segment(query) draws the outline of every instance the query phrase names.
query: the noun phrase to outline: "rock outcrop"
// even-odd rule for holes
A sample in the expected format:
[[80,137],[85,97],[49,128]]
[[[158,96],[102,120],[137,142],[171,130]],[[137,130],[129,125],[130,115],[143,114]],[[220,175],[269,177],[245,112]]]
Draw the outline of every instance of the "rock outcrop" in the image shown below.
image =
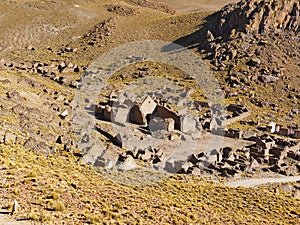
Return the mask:
[[243,0],[237,3],[227,5],[218,12],[208,18],[208,21],[203,30],[206,36],[203,41],[201,47],[206,50],[206,58],[210,60],[214,69],[218,71],[228,71],[228,78],[225,79],[229,86],[234,88],[238,87],[243,88],[259,82],[263,85],[279,82],[285,80],[294,83],[298,83],[295,73],[300,70],[298,63],[300,59],[300,38],[299,34],[300,26],[300,17],[299,0],[289,0],[285,1],[281,0]]
[[300,4],[298,0],[278,0],[274,1],[268,0],[244,0],[234,4],[230,4],[226,6],[220,11],[219,16],[218,22],[214,30],[214,34],[217,36],[227,37],[237,32],[252,33],[257,33],[262,34],[270,32],[279,32],[283,30],[293,31],[297,33],[299,32],[300,26],[299,27],[300,22],[299,13],[300,15],[299,4]]

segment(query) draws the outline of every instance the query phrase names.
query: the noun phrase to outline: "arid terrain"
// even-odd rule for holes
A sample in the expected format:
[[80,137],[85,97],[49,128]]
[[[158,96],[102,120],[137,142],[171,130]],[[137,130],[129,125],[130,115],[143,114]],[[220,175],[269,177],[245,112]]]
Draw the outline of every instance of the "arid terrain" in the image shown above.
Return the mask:
[[0,6],[0,225],[15,224],[249,224],[300,224],[300,5],[299,0],[244,0],[240,1],[172,0],[88,0],[84,1],[72,0],[2,0]]
[[190,0],[186,1],[176,0],[155,0],[155,2],[156,2],[168,5],[172,7],[177,13],[187,13],[203,11],[216,11],[218,10],[227,4],[232,3],[238,1],[222,0]]

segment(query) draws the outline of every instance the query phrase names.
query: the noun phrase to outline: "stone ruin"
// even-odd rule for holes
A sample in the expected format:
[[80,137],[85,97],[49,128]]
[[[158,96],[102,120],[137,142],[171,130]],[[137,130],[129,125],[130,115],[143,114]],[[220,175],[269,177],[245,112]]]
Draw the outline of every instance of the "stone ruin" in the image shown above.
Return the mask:
[[285,175],[294,175],[300,172],[300,142],[293,141],[289,141],[281,138],[278,138],[274,136],[270,136],[266,134],[258,137],[254,137],[250,138],[256,143],[252,146],[250,146],[250,156],[263,166],[263,170],[267,170],[275,172],[279,172]]
[[[234,122],[242,119],[248,116],[250,113],[243,105],[235,104],[231,104],[226,108],[227,112],[225,116],[224,113],[221,113],[222,109],[217,105],[211,107],[211,110],[204,114],[199,117],[199,120],[203,127],[203,128],[208,130],[212,133],[218,135],[220,135],[233,138],[241,138],[243,133],[242,131],[238,130],[230,129],[226,129],[226,124],[234,123]],[[209,107],[209,105],[201,104],[205,107]],[[222,116],[217,116],[220,115]]]
[[[126,101],[122,104],[116,101],[110,101],[96,107],[96,117],[103,119],[107,121],[114,122],[122,124],[129,123],[148,127],[149,131],[163,130],[170,131],[177,130],[186,133],[195,131],[197,128],[197,123],[196,119],[190,117],[185,115],[180,115],[175,111],[171,109],[171,107],[160,104],[151,97],[147,96],[144,100],[139,103],[128,101]],[[113,109],[117,109],[114,111]]]
[[[199,111],[206,109],[205,113],[196,117],[199,119],[192,118],[186,115],[181,115],[166,104],[166,101],[157,100],[148,96],[139,102],[124,100],[122,104],[112,97],[107,103],[96,106],[96,117],[122,126],[129,130],[130,126],[134,126],[134,130],[141,129],[142,132],[146,132],[147,136],[137,136],[142,142],[133,141],[133,137],[129,135],[119,133],[114,136],[113,142],[120,147],[127,150],[127,152],[119,154],[115,162],[123,168],[127,168],[132,169],[132,165],[124,166],[123,163],[134,162],[134,159],[141,160],[156,169],[164,169],[173,173],[185,173],[195,175],[200,175],[204,173],[218,174],[222,176],[235,176],[245,172],[249,173],[258,172],[274,172],[289,175],[297,175],[300,171],[300,142],[287,140],[273,136],[267,135],[258,136],[256,133],[250,137],[246,137],[242,131],[237,129],[226,129],[226,122],[230,121],[232,122],[240,120],[251,113],[242,105],[232,104],[227,107],[228,116],[221,113],[222,109],[220,105],[215,105],[211,106],[209,103],[194,101],[195,108]],[[212,135],[221,135],[234,141],[241,140],[248,142],[242,148],[227,147],[224,145],[219,149],[214,149],[209,152],[204,152],[194,151],[181,158],[171,157],[168,151],[172,148],[176,148],[177,140],[186,143],[196,130],[201,133],[197,140],[201,140],[201,136],[204,133]],[[152,143],[158,141],[156,134],[164,131],[170,134],[162,138],[166,138],[162,145],[156,146],[147,145],[147,143]],[[276,133],[280,134],[280,128],[274,123],[270,123],[266,130],[272,133]],[[107,165],[106,159],[100,157],[98,160],[102,161],[101,165]],[[298,135],[298,131],[295,129],[293,135]],[[117,108],[116,112],[113,108]],[[187,144],[186,148],[190,148]]]
[[[140,160],[146,163],[151,163],[157,167],[159,163],[159,168],[166,168],[169,157],[180,142],[195,140],[197,135],[201,135],[201,126],[195,117],[180,113],[174,110],[161,99],[155,99],[148,96],[140,101],[134,101],[128,100],[128,96],[124,99],[115,97],[111,95],[109,101],[102,103],[95,107],[95,115],[98,120],[97,130],[109,138],[113,144],[127,151],[124,157],[124,152],[117,155],[118,160],[114,160],[116,164],[128,163],[127,157]],[[99,160],[101,161],[100,165],[110,165],[109,160],[101,156]],[[111,124],[114,129],[107,129]],[[103,121],[109,122],[107,125]],[[116,163],[120,161],[121,159],[121,163]]]
[[[218,150],[215,150],[209,153],[199,153],[190,155],[188,161],[183,164],[181,170],[178,172],[196,175],[204,173],[218,174],[222,176],[237,176],[245,172],[249,173],[260,172],[272,172],[279,173],[283,175],[297,175],[300,171],[300,142],[291,141],[287,141],[283,139],[266,135],[254,136],[248,139],[254,142],[252,145],[246,146],[241,149],[236,149],[229,147],[224,147]],[[208,163],[208,158],[212,159],[214,162]]]
[[292,127],[285,127],[275,123],[276,122],[271,122],[266,126],[265,130],[270,133],[275,134],[277,134],[281,136],[291,137],[292,138],[300,139],[300,130],[298,126]]

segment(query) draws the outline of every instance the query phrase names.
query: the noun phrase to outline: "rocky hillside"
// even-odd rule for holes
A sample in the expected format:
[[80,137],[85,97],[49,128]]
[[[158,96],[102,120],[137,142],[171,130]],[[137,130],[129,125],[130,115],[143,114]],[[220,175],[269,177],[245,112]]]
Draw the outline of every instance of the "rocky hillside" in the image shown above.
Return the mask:
[[[255,111],[259,110],[260,115],[264,110],[269,115],[274,114],[276,118],[269,118],[269,120],[277,120],[278,122],[292,124],[298,122],[297,106],[300,98],[299,93],[300,52],[299,17],[299,1],[295,0],[283,1],[243,0],[234,4],[230,4],[226,6],[218,12],[208,17],[207,22],[201,30],[200,35],[206,34],[202,38],[200,46],[205,55],[220,78],[220,82],[224,85],[225,96],[233,101],[240,101],[245,102]],[[265,109],[260,110],[261,106]]]
[[214,31],[217,36],[228,37],[232,34],[236,32],[244,32],[248,34],[252,33],[257,34],[265,34],[275,32],[281,32],[285,30],[290,31],[299,32],[300,28],[299,5],[299,1],[295,0],[285,0],[287,1],[279,0],[276,1],[262,0],[255,1],[251,0],[247,0],[245,1],[241,1],[235,4],[230,4],[224,7],[220,12],[220,17],[217,25],[214,29]]
[[[278,1],[243,0],[237,3],[228,5],[215,14],[215,18],[207,24],[208,29],[206,41],[208,50],[215,54],[219,63],[230,59],[233,60],[241,56],[254,55],[258,56],[262,54],[258,51],[260,46],[267,47],[272,44],[276,44],[271,52],[265,52],[266,56],[276,53],[276,58],[279,58],[279,53],[299,58],[299,29],[300,18],[299,1],[295,0],[283,1]],[[261,60],[252,60],[251,65],[257,66],[262,63]],[[255,48],[256,52],[249,51],[253,45]],[[224,50],[227,49],[227,55]],[[269,60],[264,63],[269,63]]]

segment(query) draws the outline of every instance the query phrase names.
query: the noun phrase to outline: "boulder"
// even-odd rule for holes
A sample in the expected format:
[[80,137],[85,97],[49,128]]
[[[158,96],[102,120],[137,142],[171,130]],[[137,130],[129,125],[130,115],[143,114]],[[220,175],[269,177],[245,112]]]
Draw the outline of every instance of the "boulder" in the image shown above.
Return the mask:
[[117,169],[118,167],[118,170],[122,171],[126,171],[134,169],[138,166],[137,165],[134,158],[132,156],[128,155],[124,162],[119,163]]
[[259,67],[261,63],[261,60],[260,59],[255,57],[255,58],[250,59],[248,63],[251,67],[252,66]]
[[61,62],[57,67],[58,71],[61,72],[65,69],[67,65],[66,64],[65,62]]
[[202,172],[202,170],[200,168],[194,167],[191,172],[192,175],[195,176],[200,176]]
[[65,119],[68,115],[68,111],[66,110],[63,111],[63,112],[59,114],[59,116],[61,119]]
[[183,173],[187,173],[190,168],[193,168],[194,164],[193,166],[193,163],[189,162],[185,162],[182,166],[181,170],[179,172]]
[[295,198],[293,199],[300,200],[300,190],[296,190],[294,193],[293,197]]
[[16,135],[12,133],[7,131],[5,134],[4,139],[4,143],[7,144],[15,144],[17,139],[17,136]]
[[94,165],[99,157],[101,157],[103,150],[101,146],[93,145],[85,155],[83,156],[82,161],[84,163],[90,163],[88,164]]
[[279,78],[271,75],[263,75],[265,76],[260,76],[259,79],[261,82],[266,83],[272,83],[277,81],[278,79],[279,81]]
[[171,173],[175,173],[179,172],[182,168],[182,167],[185,163],[185,161],[176,159],[172,157],[167,160],[165,164],[165,168],[164,169],[169,172]]
[[151,160],[154,156],[153,152],[152,152],[148,149],[142,150],[140,149],[137,154],[138,159],[143,160],[145,162],[147,162]]

